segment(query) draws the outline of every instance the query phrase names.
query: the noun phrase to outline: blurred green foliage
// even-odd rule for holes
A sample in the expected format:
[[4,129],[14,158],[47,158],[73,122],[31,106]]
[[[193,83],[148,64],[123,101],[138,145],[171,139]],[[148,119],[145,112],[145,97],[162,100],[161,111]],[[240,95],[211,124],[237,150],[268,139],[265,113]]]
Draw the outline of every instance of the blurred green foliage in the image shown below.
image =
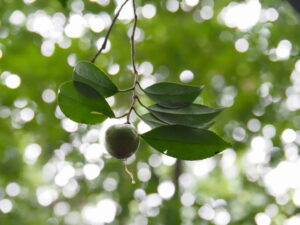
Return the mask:
[[[109,19],[115,8],[115,2],[110,0],[88,1],[75,0],[63,1],[26,0],[22,1],[0,0],[0,225],[79,224],[153,224],[242,225],[297,224],[300,186],[297,182],[300,119],[299,114],[300,105],[299,16],[286,1],[276,0],[246,1],[259,5],[259,19],[247,29],[231,28],[224,20],[225,7],[245,2],[203,0],[199,2],[190,0],[182,1],[182,6],[172,12],[172,4],[176,9],[177,0],[159,1],[137,1],[139,16],[136,55],[141,83],[145,86],[154,81],[181,82],[180,75],[185,70],[191,71],[195,77],[187,84],[205,86],[202,95],[195,101],[214,107],[227,107],[213,126],[214,131],[233,144],[233,149],[205,161],[175,163],[173,159],[163,157],[142,142],[139,150],[127,165],[136,174],[138,182],[133,185],[124,171],[123,162],[110,158],[103,148],[100,136],[109,123],[93,126],[75,124],[65,118],[58,109],[54,94],[62,82],[70,80],[75,62],[79,60],[90,60],[96,52],[96,43],[100,37],[104,37]],[[97,59],[96,65],[108,73],[114,66],[120,70],[110,78],[122,89],[130,87],[132,82],[130,66],[130,47],[128,35],[132,25],[127,19],[118,21],[110,37],[111,49]],[[113,109],[119,116],[128,109],[131,95],[119,93],[114,99]],[[156,9],[153,18],[147,19],[147,3]],[[144,126],[137,118],[135,123],[142,131]],[[150,99],[143,97],[145,104],[150,105]],[[88,20],[92,15],[97,15],[96,20]],[[248,15],[239,14],[241,21]],[[100,29],[104,23],[106,28]]]

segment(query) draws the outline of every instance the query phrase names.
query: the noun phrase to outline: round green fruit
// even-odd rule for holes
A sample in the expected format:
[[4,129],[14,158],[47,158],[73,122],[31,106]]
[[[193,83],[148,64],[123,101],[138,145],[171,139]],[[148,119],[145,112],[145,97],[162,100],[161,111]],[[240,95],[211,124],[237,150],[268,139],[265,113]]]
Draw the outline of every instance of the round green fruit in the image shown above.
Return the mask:
[[136,152],[139,145],[139,137],[137,132],[135,128],[129,124],[116,124],[118,125],[113,125],[107,129],[105,136],[105,142],[106,148],[110,154],[116,158],[120,159],[124,159],[129,157],[134,153]]

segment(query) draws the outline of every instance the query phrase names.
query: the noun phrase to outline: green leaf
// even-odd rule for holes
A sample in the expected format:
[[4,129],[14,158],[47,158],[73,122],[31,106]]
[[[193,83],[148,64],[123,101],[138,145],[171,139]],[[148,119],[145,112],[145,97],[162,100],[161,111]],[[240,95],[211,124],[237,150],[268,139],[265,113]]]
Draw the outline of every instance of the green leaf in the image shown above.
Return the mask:
[[197,128],[207,129],[214,125],[215,123],[215,121],[211,121],[207,123],[200,127]]
[[68,5],[67,4],[68,0],[59,0],[59,1],[64,8]]
[[165,108],[160,106],[156,104],[149,107],[148,108],[151,113],[160,120],[166,123],[171,124],[183,125],[200,128],[204,128],[208,126],[208,122],[209,123],[223,110],[221,109],[216,109],[210,108],[206,106],[195,104],[193,104],[184,108],[174,109]]
[[159,127],[160,126],[167,125],[167,124],[154,117],[151,113],[149,113],[141,115],[140,119],[141,117],[141,121],[142,120],[146,123],[153,128]]
[[174,83],[170,83],[162,82],[163,83],[158,83],[151,86],[145,89],[144,90],[145,94],[153,100],[158,104],[164,107],[171,108],[178,108],[187,106],[191,104],[201,92],[202,91],[204,87],[202,86],[199,87],[183,85]]
[[63,84],[60,88],[58,96],[58,103],[62,111],[66,116],[72,120],[80,123],[91,124],[95,124],[100,123],[108,117],[115,117],[113,112],[104,98],[100,95],[92,88],[82,83],[69,81]]
[[203,129],[193,128],[185,126],[179,125],[168,125],[166,126],[162,126],[154,129],[141,135],[144,140],[155,149],[164,154],[170,156],[180,159],[187,160],[199,160],[214,156],[218,153],[227,148],[230,147],[230,144],[226,142],[214,133],[210,131]]
[[77,81],[85,84],[93,88],[101,95],[105,97],[109,97],[113,95],[118,92],[117,88],[107,75],[101,70],[93,64],[89,62],[85,61],[80,61],[76,66],[73,72],[73,77],[74,81]]

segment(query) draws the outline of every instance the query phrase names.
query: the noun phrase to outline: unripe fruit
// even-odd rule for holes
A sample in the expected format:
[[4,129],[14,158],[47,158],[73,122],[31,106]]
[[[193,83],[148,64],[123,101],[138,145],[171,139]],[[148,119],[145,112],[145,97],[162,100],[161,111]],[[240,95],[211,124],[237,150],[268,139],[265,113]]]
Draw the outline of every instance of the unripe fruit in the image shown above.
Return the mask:
[[107,129],[105,136],[105,142],[106,148],[111,155],[119,159],[124,159],[129,157],[134,153],[136,152],[139,145],[139,137],[137,132],[135,128],[129,124],[116,124],[118,125],[113,125]]

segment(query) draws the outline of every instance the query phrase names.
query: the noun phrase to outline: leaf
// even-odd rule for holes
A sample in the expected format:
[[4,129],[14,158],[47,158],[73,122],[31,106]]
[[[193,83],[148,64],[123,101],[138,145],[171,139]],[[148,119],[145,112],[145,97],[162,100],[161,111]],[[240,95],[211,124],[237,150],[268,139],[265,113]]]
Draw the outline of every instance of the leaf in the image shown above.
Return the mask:
[[174,124],[190,126],[192,127],[203,128],[207,127],[212,120],[223,110],[221,109],[214,109],[206,106],[195,104],[193,104],[184,108],[174,109],[170,109],[162,107],[156,104],[149,107],[148,108],[151,113],[160,120],[166,123],[170,124]]
[[113,112],[104,98],[100,95],[93,89],[86,85],[78,82],[69,81],[63,84],[60,88],[58,96],[58,103],[62,111],[66,116],[72,120],[80,123],[91,124],[95,124],[100,123],[108,117],[115,117]]
[[167,125],[167,124],[154,117],[151,113],[149,113],[141,115],[140,119],[141,117],[141,121],[142,120],[146,123],[153,128],[159,127],[160,126]]
[[197,128],[207,129],[214,125],[215,123],[215,121],[211,121],[209,122],[204,125],[200,127]]
[[191,104],[201,92],[202,91],[204,87],[202,86],[199,87],[183,85],[174,83],[170,83],[162,82],[163,83],[158,83],[151,86],[145,89],[144,90],[145,94],[153,100],[158,104],[164,107],[171,108],[178,108],[187,106]]
[[59,1],[64,8],[66,8],[68,0],[59,0]]
[[154,129],[141,135],[144,140],[155,149],[164,154],[170,156],[180,159],[187,160],[199,160],[214,156],[218,153],[227,148],[230,147],[230,144],[226,142],[214,133],[210,131],[203,129],[193,128],[185,126],[179,125],[168,125],[166,126],[162,126]]
[[89,62],[85,61],[81,61],[76,65],[74,70],[73,73],[73,77],[74,81],[82,82],[83,83],[93,88],[101,95],[105,97],[109,97],[113,95],[118,92],[118,89],[105,73],[93,64]]

